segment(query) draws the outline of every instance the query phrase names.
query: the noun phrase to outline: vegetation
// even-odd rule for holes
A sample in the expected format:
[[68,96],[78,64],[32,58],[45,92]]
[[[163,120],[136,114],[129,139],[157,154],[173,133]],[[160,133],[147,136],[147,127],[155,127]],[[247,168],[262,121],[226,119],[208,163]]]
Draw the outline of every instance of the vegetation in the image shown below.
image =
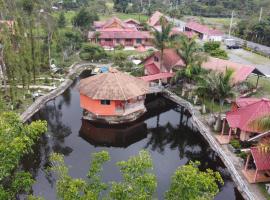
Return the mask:
[[249,16],[249,17],[242,20],[238,22],[237,26],[236,26],[234,31],[236,35],[246,40],[251,41],[268,46],[270,46],[270,17],[264,18],[263,17],[261,21],[259,21],[257,16],[255,19],[254,16]]
[[84,45],[83,43],[82,49],[79,54],[81,59],[83,60],[94,61],[98,61],[107,57],[107,55],[104,49],[98,45],[91,43],[85,43]]
[[209,200],[214,199],[215,195],[219,192],[219,189],[217,183],[222,184],[224,183],[219,173],[213,171],[209,169],[206,170],[206,172],[201,172],[198,167],[201,164],[198,162],[190,162],[189,164],[178,168],[172,177],[172,182],[169,191],[166,192],[165,199],[169,200],[180,199],[178,200],[194,199],[198,199]]
[[204,71],[201,67],[202,62],[206,60],[207,58],[202,53],[201,49],[198,45],[195,40],[195,38],[191,39],[190,39],[185,36],[180,37],[176,39],[176,44],[177,50],[179,54],[183,60],[186,66],[185,68],[177,71],[174,79],[177,81],[180,79],[184,79],[185,81],[190,82],[196,80],[198,76],[204,73]]
[[31,152],[31,148],[37,141],[42,133],[46,132],[46,122],[40,121],[33,122],[28,125],[23,125],[21,121],[19,120],[19,116],[13,113],[2,113],[0,116],[0,181],[0,199],[17,199],[18,195],[25,192],[28,193],[31,189],[31,187],[34,181],[30,173],[21,171],[19,167],[19,163],[23,156]]
[[[153,173],[153,163],[150,155],[146,150],[141,150],[138,155],[130,158],[126,161],[117,162],[117,164],[124,179],[120,182],[113,182],[110,184],[102,182],[100,174],[102,171],[102,165],[111,159],[108,153],[104,151],[92,154],[92,163],[87,176],[88,180],[87,181],[80,179],[73,178],[68,175],[68,169],[64,163],[63,156],[58,154],[53,154],[51,157],[52,165],[51,169],[58,174],[57,189],[58,198],[66,200],[81,199],[98,199],[102,198],[113,199],[153,199],[157,185],[157,181],[156,177]],[[165,199],[197,199],[201,197],[205,199],[213,199],[218,192],[219,191],[218,184],[223,184],[223,181],[219,173],[208,169],[202,173],[199,169],[200,162],[190,162],[189,164],[178,168],[172,178],[172,183],[169,190],[165,195]]]
[[228,56],[226,51],[221,49],[220,46],[221,45],[220,42],[210,41],[211,42],[206,42],[203,47],[205,52],[209,53],[211,57],[212,56],[218,58],[224,59],[228,59]]
[[170,33],[172,29],[172,26],[169,22],[168,24],[166,20],[163,16],[160,20],[161,26],[161,31],[159,31],[155,29],[153,33],[152,33],[154,37],[153,42],[155,47],[160,50],[161,54],[160,61],[161,65],[160,67],[160,71],[163,72],[163,63],[164,49],[168,47],[173,40],[173,38],[170,34]]

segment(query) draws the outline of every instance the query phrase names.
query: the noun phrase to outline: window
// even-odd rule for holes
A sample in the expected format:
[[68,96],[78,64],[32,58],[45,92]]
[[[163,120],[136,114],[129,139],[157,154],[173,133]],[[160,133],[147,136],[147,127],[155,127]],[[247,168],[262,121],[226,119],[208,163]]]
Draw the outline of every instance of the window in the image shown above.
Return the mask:
[[132,42],[132,39],[125,39],[126,42]]
[[101,105],[110,105],[110,100],[101,100],[100,103],[101,101]]
[[112,41],[112,39],[105,39],[106,42],[108,42]]
[[136,39],[136,43],[139,44],[143,43],[142,42],[142,39]]
[[159,58],[156,56],[154,56],[154,60],[155,62],[159,62]]
[[116,39],[116,43],[120,43],[120,39]]

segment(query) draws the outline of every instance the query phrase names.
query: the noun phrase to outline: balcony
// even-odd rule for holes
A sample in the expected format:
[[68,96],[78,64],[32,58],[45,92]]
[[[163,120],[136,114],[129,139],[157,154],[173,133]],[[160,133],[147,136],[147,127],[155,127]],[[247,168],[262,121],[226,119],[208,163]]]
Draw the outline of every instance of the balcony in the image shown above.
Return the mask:
[[115,111],[117,115],[121,115],[123,116],[128,115],[132,113],[136,112],[140,110],[144,110],[145,109],[144,102],[145,101],[141,101],[134,103],[130,103],[126,104],[124,108],[122,107],[116,107],[116,110]]

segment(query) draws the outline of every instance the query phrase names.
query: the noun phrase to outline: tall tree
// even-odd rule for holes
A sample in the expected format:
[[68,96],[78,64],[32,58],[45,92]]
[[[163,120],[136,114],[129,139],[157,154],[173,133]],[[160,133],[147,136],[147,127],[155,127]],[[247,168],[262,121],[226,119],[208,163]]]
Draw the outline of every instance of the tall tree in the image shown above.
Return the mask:
[[173,41],[174,37],[170,35],[172,29],[172,25],[169,23],[167,21],[165,17],[161,17],[160,21],[161,25],[161,29],[160,31],[155,29],[154,30],[152,33],[154,37],[153,42],[155,47],[160,50],[161,54],[160,63],[160,71],[163,72],[163,63],[164,49],[168,47],[171,43]]

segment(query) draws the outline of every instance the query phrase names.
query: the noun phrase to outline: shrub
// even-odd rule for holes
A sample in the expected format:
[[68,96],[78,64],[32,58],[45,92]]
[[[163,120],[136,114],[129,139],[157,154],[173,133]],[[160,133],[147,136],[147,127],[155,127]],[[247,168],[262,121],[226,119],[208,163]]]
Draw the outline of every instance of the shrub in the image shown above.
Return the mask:
[[204,43],[203,47],[205,52],[208,52],[209,53],[220,48],[220,42],[212,41]]
[[218,58],[224,59],[228,59],[228,57],[227,52],[221,49],[216,49],[210,52],[211,57],[212,56]]
[[85,45],[84,43],[81,51],[79,55],[82,60],[95,61],[97,61],[101,59],[107,58],[107,55],[104,49],[101,47],[95,44],[91,44],[86,43]]
[[234,139],[232,140],[231,140],[230,144],[236,149],[240,149],[241,148],[241,144],[240,144],[239,140]]
[[241,152],[237,155],[240,157],[245,160],[246,160],[247,156],[248,155],[244,152]]
[[122,44],[118,44],[120,45],[117,45],[113,48],[116,50],[123,50],[124,49],[124,45]]

